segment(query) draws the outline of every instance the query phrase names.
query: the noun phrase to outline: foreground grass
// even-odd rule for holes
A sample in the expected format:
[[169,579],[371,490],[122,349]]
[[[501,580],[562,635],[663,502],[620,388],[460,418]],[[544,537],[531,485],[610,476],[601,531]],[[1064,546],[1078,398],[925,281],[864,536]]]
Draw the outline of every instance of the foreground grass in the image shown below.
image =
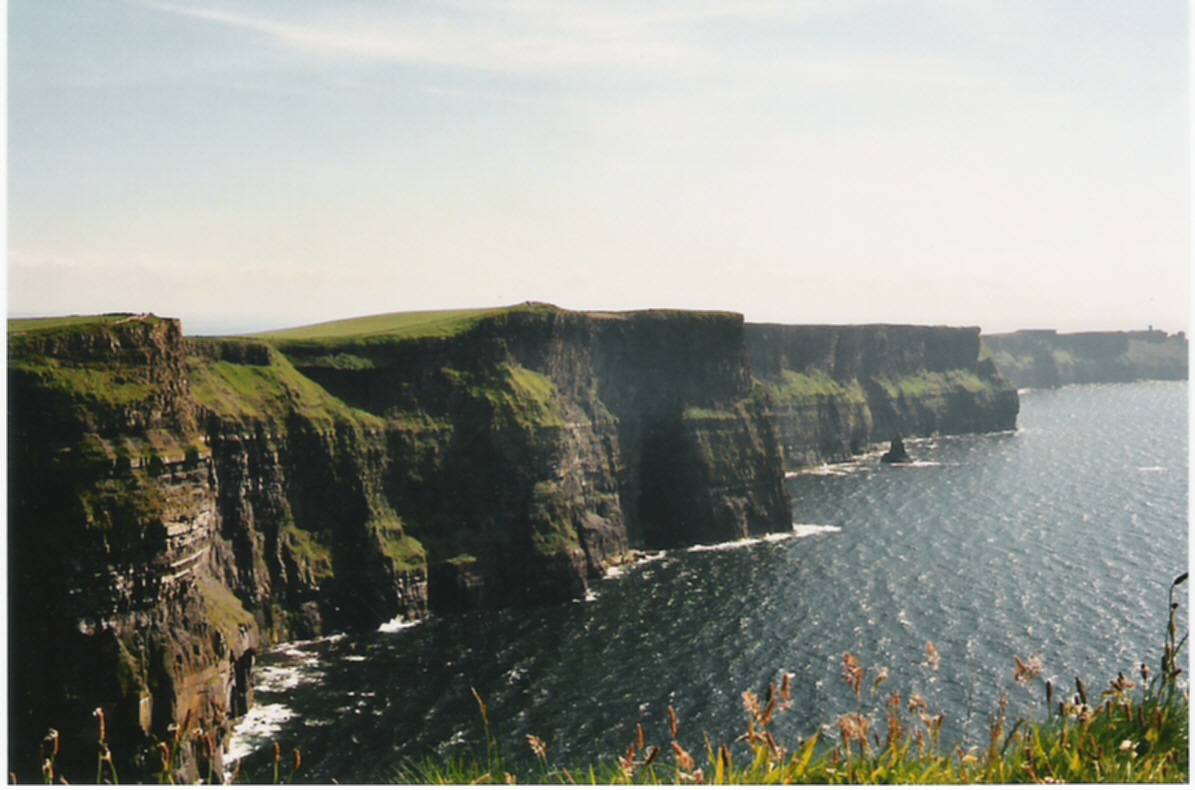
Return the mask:
[[1188,705],[1186,697],[1147,693],[1139,702],[1115,693],[1097,706],[1079,701],[1060,703],[1060,710],[1045,722],[1007,721],[1001,711],[993,715],[988,748],[942,750],[936,738],[943,718],[926,714],[915,697],[905,704],[898,693],[889,696],[885,710],[886,732],[873,731],[872,717],[850,713],[811,738],[787,749],[770,734],[770,723],[789,706],[786,687],[771,687],[765,701],[744,694],[749,720],[747,732],[737,740],[747,744],[746,756],[732,757],[731,748],[704,743],[696,758],[678,741],[674,715],[673,739],[665,748],[645,744],[641,728],[623,758],[578,771],[548,767],[545,744],[528,735],[529,746],[541,759],[539,769],[521,774],[510,773],[493,744],[485,761],[463,757],[415,761],[392,778],[399,783],[446,784],[507,783],[654,784],[673,783],[744,784],[832,783],[837,784],[1042,783],[1186,783],[1188,779]]

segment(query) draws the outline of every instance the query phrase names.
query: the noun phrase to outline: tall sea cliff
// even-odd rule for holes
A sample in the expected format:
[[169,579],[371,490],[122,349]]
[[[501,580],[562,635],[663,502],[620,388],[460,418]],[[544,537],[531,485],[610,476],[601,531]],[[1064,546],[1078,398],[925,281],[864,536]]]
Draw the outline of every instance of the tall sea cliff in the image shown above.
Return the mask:
[[768,413],[775,419],[789,469],[846,459],[872,444],[900,437],[993,432],[1015,429],[1019,403],[1014,387],[998,372],[989,356],[982,356],[978,327],[879,325],[833,326],[746,325],[746,342],[753,374],[763,380],[768,396]]
[[783,479],[786,470],[847,456],[898,433],[908,436],[1012,429],[1017,411],[1016,392],[979,353],[978,330],[934,327],[793,327],[745,325],[740,314],[667,311],[581,313],[529,303],[505,309],[381,316],[245,338],[185,338],[177,320],[131,315],[9,321],[10,764],[26,777],[37,770],[38,744],[49,727],[57,728],[85,770],[94,770],[95,708],[104,710],[111,749],[136,776],[149,769],[152,742],[173,740],[171,726],[186,726],[179,759],[190,776],[221,767],[220,741],[234,718],[252,705],[253,657],[268,645],[443,611],[543,603],[583,597],[588,583],[634,551],[716,542],[789,529],[792,518]]

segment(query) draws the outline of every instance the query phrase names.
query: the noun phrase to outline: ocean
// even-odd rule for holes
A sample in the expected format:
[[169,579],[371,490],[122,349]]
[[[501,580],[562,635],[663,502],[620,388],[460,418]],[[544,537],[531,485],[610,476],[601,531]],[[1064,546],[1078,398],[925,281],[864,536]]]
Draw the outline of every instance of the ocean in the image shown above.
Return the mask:
[[[843,655],[849,651],[866,668],[862,706],[882,723],[884,701],[892,691],[923,695],[932,712],[945,713],[944,744],[986,744],[988,717],[1006,694],[1010,716],[1043,714],[1045,678],[1072,694],[1076,675],[1094,692],[1121,672],[1134,678],[1142,661],[1156,672],[1166,625],[1168,585],[1188,567],[1188,403],[1186,382],[1147,382],[1023,392],[1016,432],[907,442],[913,463],[887,467],[874,455],[790,476],[794,529],[784,535],[657,554],[593,584],[589,600],[543,607],[433,617],[418,624],[392,623],[377,632],[279,646],[258,661],[257,706],[237,727],[228,757],[242,761],[242,781],[272,777],[274,745],[303,751],[299,782],[372,782],[390,779],[405,762],[431,754],[484,756],[485,730],[475,693],[483,700],[506,761],[515,768],[534,764],[526,734],[547,743],[548,764],[572,769],[625,753],[641,723],[649,743],[669,744],[669,707],[677,711],[680,743],[703,756],[706,742],[730,744],[747,729],[742,692],[762,694],[785,673],[792,674],[793,706],[778,717],[772,733],[785,740],[807,737],[857,707],[854,693],[841,678]],[[1042,662],[1043,679],[1020,687],[1011,674],[1017,658]],[[869,689],[882,667],[889,677],[874,696]],[[1186,588],[1181,588],[1180,630],[1186,628]],[[926,658],[932,642],[938,661]]]

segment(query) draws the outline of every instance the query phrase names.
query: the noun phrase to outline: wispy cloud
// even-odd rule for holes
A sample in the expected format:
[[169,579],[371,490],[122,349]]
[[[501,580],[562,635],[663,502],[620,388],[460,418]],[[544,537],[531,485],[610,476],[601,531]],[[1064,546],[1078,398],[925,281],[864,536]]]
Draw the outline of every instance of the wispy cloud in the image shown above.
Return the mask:
[[608,70],[671,69],[707,61],[710,28],[726,24],[758,22],[792,25],[823,18],[851,16],[870,6],[860,0],[810,0],[800,3],[777,0],[690,0],[649,3],[632,0],[577,0],[566,4],[545,0],[449,0],[433,4],[392,4],[363,11],[359,6],[326,4],[313,14],[308,6],[288,4],[242,6],[211,7],[167,0],[130,0],[155,10],[258,34],[313,56],[519,74]]
[[475,10],[447,4],[447,12],[431,15],[406,12],[368,20],[348,15],[321,18],[317,21],[295,21],[223,10],[147,0],[142,4],[159,11],[257,33],[308,54],[327,57],[517,73],[618,68],[667,68],[683,62],[690,52],[684,46],[650,33],[663,19],[632,14],[596,13],[572,13],[573,8],[534,3],[478,5]]

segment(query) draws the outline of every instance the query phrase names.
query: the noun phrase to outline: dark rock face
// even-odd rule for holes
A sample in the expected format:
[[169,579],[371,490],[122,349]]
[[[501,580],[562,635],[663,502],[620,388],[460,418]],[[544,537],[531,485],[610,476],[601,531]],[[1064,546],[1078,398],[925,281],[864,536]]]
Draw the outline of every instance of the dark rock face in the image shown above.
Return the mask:
[[875,443],[889,440],[893,435],[920,436],[991,432],[1014,429],[1020,404],[1014,387],[997,372],[990,359],[981,359],[978,328],[871,325],[865,326],[792,326],[748,324],[744,332],[753,374],[763,379],[784,448],[786,466],[791,469],[847,459]]
[[997,368],[1019,388],[1053,388],[1069,384],[1127,382],[1143,380],[1186,380],[1188,376],[1188,341],[1183,332],[1172,335],[1153,329],[1135,332],[1093,332],[1060,334],[1053,330],[1026,330],[1012,333],[983,335],[983,343],[991,350]]
[[[391,420],[391,457],[401,459],[387,483],[388,496],[410,533],[428,548],[432,562],[431,607],[551,600],[585,591],[585,580],[601,573],[634,547],[659,547],[789,528],[779,445],[766,417],[744,406],[752,391],[743,345],[741,316],[654,311],[622,314],[580,314],[557,310],[513,311],[456,337],[344,348],[288,343],[280,346],[302,373],[345,402]],[[369,363],[338,368],[335,355],[350,353]],[[562,575],[572,580],[545,585],[541,579]],[[702,418],[701,411],[717,412],[715,421]]]
[[[37,741],[53,726],[77,749],[62,755],[62,766],[94,771],[94,751],[78,748],[97,741],[96,707],[105,711],[109,743],[128,769],[141,757],[151,732],[166,740],[168,724],[185,720],[220,733],[237,708],[251,701],[251,689],[237,678],[233,667],[260,644],[258,626],[211,570],[225,547],[219,533],[215,469],[210,457],[201,452],[200,415],[190,391],[181,332],[176,321],[131,317],[102,325],[50,334],[9,334],[9,515],[10,763],[22,778],[38,775]],[[202,753],[190,742],[179,759],[193,772],[212,760],[219,770],[220,754]]]
[[[131,316],[42,331],[10,327],[9,401],[10,671],[10,764],[21,779],[38,775],[38,742],[51,726],[62,734],[61,768],[68,777],[85,777],[95,770],[96,708],[104,710],[108,738],[123,778],[149,776],[158,763],[153,742],[174,742],[171,724],[189,728],[175,757],[181,776],[194,778],[222,770],[221,742],[233,719],[252,705],[251,665],[255,652],[271,642],[358,624],[361,608],[375,608],[368,620],[426,613],[426,574],[421,561],[400,569],[386,556],[373,524],[386,515],[370,486],[381,478],[378,455],[386,443],[343,412],[305,410],[285,388],[286,371],[276,353],[259,344],[236,363],[211,361],[184,341],[177,321]],[[256,382],[279,397],[274,411],[227,400],[236,390],[213,391],[213,384]]]

